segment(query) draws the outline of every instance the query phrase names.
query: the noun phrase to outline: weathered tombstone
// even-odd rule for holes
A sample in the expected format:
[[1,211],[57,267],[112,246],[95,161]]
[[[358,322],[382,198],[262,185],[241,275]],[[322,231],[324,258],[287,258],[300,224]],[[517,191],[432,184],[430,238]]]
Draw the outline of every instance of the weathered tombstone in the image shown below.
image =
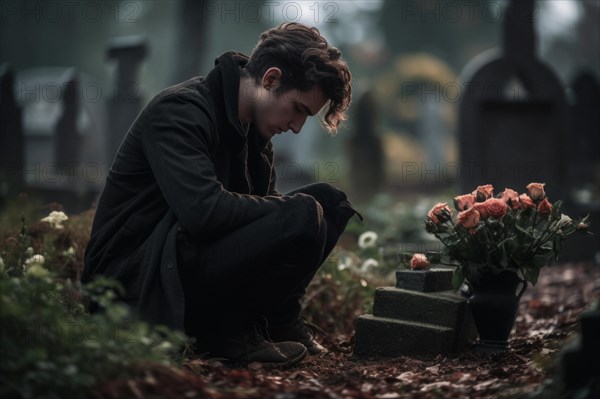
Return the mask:
[[[98,127],[95,121],[100,113],[92,114],[93,104],[82,105],[81,93],[86,91],[86,86],[81,84],[81,75],[75,68],[53,67],[43,67],[20,71],[16,80],[17,103],[22,106],[22,121],[24,141],[24,157],[23,168],[19,171],[24,177],[24,183],[27,192],[48,202],[60,202],[69,212],[77,212],[89,208],[99,188],[99,179],[93,179],[93,175],[101,173],[98,159],[86,158],[86,164],[82,163],[81,149],[84,143],[89,144],[98,135],[96,131]],[[96,152],[101,153],[100,149],[96,148]]]
[[107,134],[107,164],[111,165],[120,144],[127,131],[141,110],[143,99],[140,92],[137,77],[139,66],[146,56],[148,52],[147,40],[142,36],[127,36],[113,39],[107,51],[107,58],[117,60],[117,73],[113,96],[109,100],[107,106],[109,114],[109,120]]
[[475,329],[466,300],[454,291],[451,284],[452,269],[439,267],[424,271],[402,270],[397,271],[396,287],[381,287],[376,289],[373,314],[363,315],[357,318],[355,336],[354,355],[358,357],[393,357],[406,355],[423,358],[433,357],[439,354],[447,354],[462,351],[470,339],[475,337]]
[[359,201],[368,202],[380,190],[385,179],[384,164],[384,157],[381,140],[377,135],[378,118],[377,107],[373,93],[368,91],[358,98],[357,103],[355,107],[356,111],[354,118],[354,134],[348,141],[350,165],[353,190],[354,194]]
[[572,391],[581,390],[588,393],[590,396],[580,395],[574,395],[571,397],[583,397],[590,398],[599,396],[593,396],[600,394],[600,387],[597,382],[600,378],[600,342],[597,340],[600,335],[600,307],[594,310],[588,311],[582,314],[580,318],[581,328],[581,333],[564,348],[561,353],[561,370],[565,388]]
[[560,261],[574,261],[589,260],[595,257],[600,257],[600,236],[597,232],[597,228],[600,224],[600,158],[598,151],[600,143],[600,86],[592,73],[582,72],[576,76],[571,85],[570,123],[572,132],[565,153],[569,160],[568,169],[568,182],[569,196],[565,198],[563,212],[572,216],[581,217],[589,214],[593,236],[586,235],[567,240]]
[[24,182],[22,173],[24,161],[24,140],[21,121],[22,115],[21,108],[17,103],[14,94],[14,89],[15,75],[7,63],[0,66],[0,197],[6,197],[16,194],[22,187]]
[[544,182],[552,198],[563,198],[567,157],[564,150],[568,132],[567,113],[564,90],[554,72],[536,57],[536,42],[533,21],[534,2],[530,0],[511,0],[504,15],[502,48],[483,53],[466,66],[461,79],[465,88],[460,104],[459,133],[461,176],[461,190],[466,193],[479,184],[492,183],[498,192],[507,187],[523,192],[527,184],[533,181]]
[[[76,125],[76,121],[79,110],[79,105],[80,99],[79,95],[77,74],[75,68],[69,68],[63,76],[63,87],[61,99],[63,111],[54,128],[54,159],[57,164],[67,168],[71,165],[75,165],[79,164],[79,158],[81,139]],[[69,173],[65,170],[64,173]]]
[[572,137],[570,138],[569,153],[569,181],[572,187],[579,188],[584,185],[595,185],[596,195],[600,189],[600,157],[598,153],[600,146],[600,103],[600,85],[594,75],[589,72],[580,72],[574,79],[571,85],[572,101],[570,109]]

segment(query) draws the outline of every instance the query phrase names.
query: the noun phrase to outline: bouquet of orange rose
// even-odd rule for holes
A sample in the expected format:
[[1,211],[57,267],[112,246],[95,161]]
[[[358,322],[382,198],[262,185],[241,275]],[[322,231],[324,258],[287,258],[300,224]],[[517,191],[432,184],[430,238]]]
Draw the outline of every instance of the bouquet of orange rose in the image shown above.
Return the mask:
[[453,280],[454,287],[460,286],[466,278],[470,283],[476,283],[486,273],[498,273],[507,269],[515,271],[520,278],[532,284],[536,284],[541,268],[560,255],[564,239],[575,232],[592,234],[589,230],[589,215],[579,220],[574,220],[560,212],[562,201],[550,202],[545,192],[543,183],[530,183],[527,187],[528,193],[520,193],[508,188],[494,197],[492,184],[480,186],[471,193],[454,197],[454,207],[458,212],[455,223],[453,219],[454,211],[445,203],[438,203],[429,211],[425,224],[426,231],[436,237],[444,246],[444,254],[456,263]]

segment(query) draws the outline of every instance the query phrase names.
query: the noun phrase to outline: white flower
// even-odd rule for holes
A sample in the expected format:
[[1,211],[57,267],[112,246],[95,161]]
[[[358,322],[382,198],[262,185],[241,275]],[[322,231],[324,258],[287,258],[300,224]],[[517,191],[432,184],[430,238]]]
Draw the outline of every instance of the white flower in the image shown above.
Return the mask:
[[376,233],[372,231],[368,231],[363,233],[359,236],[358,243],[359,248],[364,249],[368,248],[373,247],[377,244],[376,243],[378,237]]
[[45,261],[44,255],[36,254],[29,258],[25,261],[25,267],[27,268],[31,267],[35,265],[43,266]]
[[343,270],[351,268],[354,266],[354,262],[350,256],[340,256],[342,257],[338,258],[338,263],[337,267],[339,271],[343,271]]
[[30,258],[31,257],[34,255],[34,249],[32,247],[28,247],[25,252],[25,255]]
[[0,258],[0,274],[2,274],[3,273],[5,268],[5,264],[1,256]]
[[75,256],[75,250],[73,246],[72,246],[67,249],[68,250],[62,251],[62,255],[70,258],[74,258]]
[[564,214],[561,214],[561,217],[557,224],[557,228],[561,229],[568,226],[573,224],[573,223],[572,219],[568,216]]
[[47,222],[54,228],[59,230],[64,228],[65,227],[61,224],[65,221],[68,220],[68,216],[63,212],[59,211],[53,211],[46,217],[41,219],[41,221],[46,222]]
[[370,269],[375,268],[379,266],[379,262],[376,260],[372,258],[367,258],[363,263],[360,269],[361,272],[366,272]]

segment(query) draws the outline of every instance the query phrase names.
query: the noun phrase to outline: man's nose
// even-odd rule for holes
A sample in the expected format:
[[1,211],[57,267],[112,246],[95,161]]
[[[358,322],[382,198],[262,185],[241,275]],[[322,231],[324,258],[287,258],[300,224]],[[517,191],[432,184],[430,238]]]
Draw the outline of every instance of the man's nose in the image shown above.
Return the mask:
[[296,119],[291,121],[288,127],[291,130],[296,134],[300,133],[301,130],[306,120],[306,118],[302,118],[300,119]]

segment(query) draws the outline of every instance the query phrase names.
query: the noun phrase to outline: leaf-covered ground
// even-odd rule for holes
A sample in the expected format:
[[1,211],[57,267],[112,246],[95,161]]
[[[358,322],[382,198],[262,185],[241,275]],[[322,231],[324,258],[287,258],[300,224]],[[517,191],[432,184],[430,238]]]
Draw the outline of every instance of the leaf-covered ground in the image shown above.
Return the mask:
[[559,355],[561,347],[579,331],[579,315],[600,300],[600,266],[589,263],[559,265],[543,269],[537,286],[529,288],[521,300],[519,312],[511,338],[510,351],[502,354],[480,354],[469,350],[451,357],[439,356],[431,360],[417,360],[406,357],[365,361],[352,358],[352,331],[326,336],[323,341],[331,352],[318,357],[308,357],[296,367],[285,370],[265,370],[258,364],[251,364],[246,368],[230,368],[219,362],[205,359],[189,359],[181,369],[141,365],[136,378],[115,380],[102,384],[96,391],[98,398],[262,398],[292,399],[297,398],[482,398],[515,397],[561,398],[566,396],[560,389]]

